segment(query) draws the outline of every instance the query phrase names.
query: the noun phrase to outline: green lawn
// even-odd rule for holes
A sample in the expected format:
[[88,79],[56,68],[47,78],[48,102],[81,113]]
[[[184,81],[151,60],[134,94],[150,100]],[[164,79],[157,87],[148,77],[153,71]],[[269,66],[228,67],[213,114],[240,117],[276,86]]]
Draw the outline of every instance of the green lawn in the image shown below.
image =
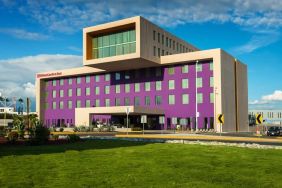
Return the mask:
[[96,141],[92,140],[73,144],[41,146],[0,146],[0,187],[29,187],[53,187],[51,188],[62,187],[66,188],[73,187],[172,187],[267,187],[282,187],[282,150],[264,150],[239,148],[231,147],[172,144],[148,143],[120,141]]

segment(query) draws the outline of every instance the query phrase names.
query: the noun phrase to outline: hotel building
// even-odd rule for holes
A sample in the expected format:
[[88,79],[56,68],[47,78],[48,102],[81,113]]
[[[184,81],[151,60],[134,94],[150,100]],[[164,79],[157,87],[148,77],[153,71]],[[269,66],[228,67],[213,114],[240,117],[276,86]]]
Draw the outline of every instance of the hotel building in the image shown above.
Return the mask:
[[[40,73],[36,74],[36,110],[40,118],[46,126],[66,124],[77,126],[82,125],[91,125],[95,120],[125,124],[126,108],[130,111],[130,125],[139,126],[141,115],[147,115],[147,126],[151,129],[168,129],[173,128],[178,124],[190,129],[211,129],[220,132],[220,125],[216,120],[217,114],[224,114],[224,123],[221,130],[227,132],[244,131],[248,130],[248,105],[247,66],[234,58],[221,49],[200,50],[196,47],[164,30],[140,16],[130,18],[83,29],[83,66],[77,68]],[[160,125],[159,119],[164,118],[164,125]]]

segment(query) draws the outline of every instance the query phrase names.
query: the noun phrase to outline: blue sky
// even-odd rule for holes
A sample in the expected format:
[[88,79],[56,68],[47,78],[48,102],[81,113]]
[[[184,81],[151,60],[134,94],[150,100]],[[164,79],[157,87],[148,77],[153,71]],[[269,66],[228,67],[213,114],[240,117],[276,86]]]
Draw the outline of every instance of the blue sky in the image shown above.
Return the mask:
[[0,0],[0,92],[11,97],[29,97],[34,98],[34,81],[35,73],[45,71],[82,66],[82,28],[137,15],[143,16],[167,30],[193,44],[201,49],[222,48],[248,65],[249,103],[249,108],[282,109],[282,76],[280,72],[282,68],[282,42],[281,38],[282,16],[282,0],[220,0],[216,1],[204,0],[173,0],[167,1],[139,0],[114,0],[104,1],[82,0],[55,1],[51,0],[24,1]]

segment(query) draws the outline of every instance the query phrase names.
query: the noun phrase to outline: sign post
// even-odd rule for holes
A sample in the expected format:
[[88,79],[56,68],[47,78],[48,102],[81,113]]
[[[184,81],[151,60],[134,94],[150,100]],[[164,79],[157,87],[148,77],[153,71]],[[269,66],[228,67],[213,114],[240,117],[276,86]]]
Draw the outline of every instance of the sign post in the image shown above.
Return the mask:
[[172,123],[174,126],[174,134],[176,132],[177,118],[176,117],[172,117]]
[[221,137],[222,130],[222,126],[224,123],[224,114],[220,114],[217,116],[217,120],[219,124],[220,122],[220,135]]
[[165,121],[165,117],[163,116],[159,116],[159,123],[161,126],[161,134],[163,134],[164,125]]
[[128,134],[128,117],[130,112],[130,108],[128,107],[126,107],[125,112],[126,110],[127,120],[127,136]]
[[143,136],[144,134],[144,123],[147,123],[147,115],[142,115],[141,118],[141,122],[143,125]]
[[263,116],[261,114],[257,114],[256,117],[256,132],[259,137],[260,133],[260,132],[258,128],[258,125],[262,124],[263,120]]

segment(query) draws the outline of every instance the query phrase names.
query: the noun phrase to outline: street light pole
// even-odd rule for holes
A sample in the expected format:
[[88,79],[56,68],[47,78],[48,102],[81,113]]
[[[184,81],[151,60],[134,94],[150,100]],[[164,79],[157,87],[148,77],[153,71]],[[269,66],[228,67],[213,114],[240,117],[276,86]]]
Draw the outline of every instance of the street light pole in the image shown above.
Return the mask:
[[195,75],[196,79],[196,93],[195,96],[196,94],[196,99],[195,99],[196,101],[195,105],[196,103],[196,122],[195,120],[196,126],[196,132],[198,132],[198,104],[197,106],[198,102],[198,98],[197,94],[198,90],[197,87],[198,89],[197,82],[197,76],[198,78],[197,71],[198,71],[197,68],[198,64],[198,60],[197,59],[195,67],[196,73],[196,77]]

